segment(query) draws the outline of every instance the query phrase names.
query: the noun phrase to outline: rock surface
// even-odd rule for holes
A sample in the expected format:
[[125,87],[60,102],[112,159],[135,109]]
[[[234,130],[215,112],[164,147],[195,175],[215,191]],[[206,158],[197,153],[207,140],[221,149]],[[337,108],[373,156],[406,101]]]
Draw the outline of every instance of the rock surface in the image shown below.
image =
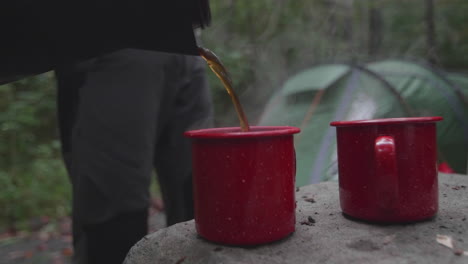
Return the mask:
[[[468,251],[468,177],[459,175],[440,175],[439,182],[440,205],[438,214],[434,219],[419,223],[400,225],[376,225],[350,220],[343,216],[340,210],[337,183],[333,182],[322,183],[303,187],[297,192],[297,220],[295,233],[286,239],[267,245],[245,248],[215,244],[202,239],[196,235],[194,220],[175,225],[146,236],[131,249],[124,264],[150,264],[169,263],[173,264],[200,263],[206,264],[215,263],[243,264],[248,263],[262,264],[291,263],[455,263],[468,263],[468,256],[463,255],[459,249]],[[436,242],[437,235],[446,235],[453,238],[455,251]]]

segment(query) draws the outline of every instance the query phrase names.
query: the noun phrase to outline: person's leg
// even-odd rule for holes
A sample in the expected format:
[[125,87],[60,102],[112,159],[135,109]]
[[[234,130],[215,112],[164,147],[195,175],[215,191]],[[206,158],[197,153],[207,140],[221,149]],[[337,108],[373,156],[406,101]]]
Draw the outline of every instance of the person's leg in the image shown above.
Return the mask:
[[[121,263],[129,248],[146,234],[147,226],[147,210],[149,202],[149,186],[157,125],[154,121],[160,107],[160,102],[163,98],[161,84],[164,79],[165,57],[148,60],[146,51],[130,50],[122,50],[99,58],[83,69],[85,76],[83,84],[79,91],[79,103],[71,138],[71,154],[68,162],[73,186],[73,199],[74,241],[78,263]],[[112,256],[117,258],[110,262]]]
[[[79,65],[69,65],[66,67],[60,68],[55,71],[57,83],[57,109],[58,125],[61,144],[62,157],[72,184],[72,227],[74,254],[74,263],[86,263],[85,256],[86,258],[85,246],[82,228],[81,229],[80,219],[76,217],[73,208],[75,208],[74,204],[76,200],[74,197],[76,192],[74,190],[73,178],[70,172],[70,169],[72,165],[71,161],[72,139],[73,128],[76,122],[78,108],[79,90],[84,84],[86,73],[81,69],[75,68]],[[88,64],[83,63],[82,68],[92,63],[92,59],[86,63]]]
[[190,140],[184,137],[183,134],[186,130],[199,128],[210,127],[213,125],[213,111],[211,98],[205,71],[205,64],[200,57],[185,56],[181,56],[182,60],[178,62],[183,66],[182,77],[169,74],[168,79],[179,79],[180,81],[173,81],[176,86],[171,88],[177,92],[168,108],[165,112],[168,118],[157,141],[155,156],[155,165],[165,207],[167,225],[172,225],[176,223],[193,219],[193,212],[191,152],[191,147]]
[[148,211],[146,210],[136,212],[119,214],[115,217],[102,223],[85,226],[84,232],[87,234],[87,254],[90,261],[87,263],[122,263],[131,247],[143,237],[147,232],[147,227]]

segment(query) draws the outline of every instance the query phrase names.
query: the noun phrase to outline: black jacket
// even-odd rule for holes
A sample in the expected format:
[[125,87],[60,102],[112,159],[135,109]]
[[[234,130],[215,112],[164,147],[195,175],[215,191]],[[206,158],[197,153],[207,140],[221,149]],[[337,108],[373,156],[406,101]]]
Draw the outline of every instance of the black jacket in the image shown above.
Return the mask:
[[93,57],[108,52],[123,48],[137,48],[185,54],[197,55],[196,44],[193,32],[193,27],[205,27],[210,21],[210,15],[208,0],[13,0],[0,2],[0,84],[15,80],[24,76],[45,72],[53,69],[58,66]]

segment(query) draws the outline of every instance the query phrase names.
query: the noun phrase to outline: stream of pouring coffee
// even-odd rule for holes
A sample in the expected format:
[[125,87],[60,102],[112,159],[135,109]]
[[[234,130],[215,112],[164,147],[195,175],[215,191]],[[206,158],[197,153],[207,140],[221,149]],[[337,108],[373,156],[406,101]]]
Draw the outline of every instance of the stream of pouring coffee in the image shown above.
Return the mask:
[[202,58],[206,61],[208,65],[215,74],[220,79],[232,100],[240,122],[241,131],[246,132],[250,130],[249,124],[246,116],[241,105],[236,93],[234,91],[232,85],[232,81],[230,77],[228,72],[217,56],[211,51],[207,49],[202,47],[198,47],[198,51]]

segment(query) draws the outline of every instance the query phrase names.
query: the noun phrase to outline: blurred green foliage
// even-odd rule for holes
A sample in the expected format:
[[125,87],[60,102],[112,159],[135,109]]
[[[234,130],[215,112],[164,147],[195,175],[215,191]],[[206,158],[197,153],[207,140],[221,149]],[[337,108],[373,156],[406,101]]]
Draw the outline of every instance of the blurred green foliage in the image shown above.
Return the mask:
[[438,13],[437,18],[439,25],[437,29],[438,39],[438,52],[440,57],[441,63],[444,67],[456,70],[461,70],[467,73],[468,65],[468,17],[465,15],[468,14],[468,1],[456,0],[444,0],[442,1],[438,1],[437,12]]
[[57,138],[55,106],[55,89],[52,77],[49,73],[0,86],[0,142],[0,226],[20,227],[24,225],[29,218],[40,216],[60,217],[69,214],[70,200],[69,183],[64,168],[60,159],[60,146]]
[[[267,100],[294,73],[321,62],[365,62],[388,57],[407,57],[421,59],[428,58],[427,36],[425,11],[427,0],[361,0],[357,1],[341,0],[212,0],[213,25],[201,33],[202,45],[214,51],[231,72],[235,87],[250,119],[250,124],[255,124]],[[70,213],[70,186],[61,161],[56,125],[55,86],[52,73],[48,73],[6,85],[0,86],[0,226],[41,215],[60,216]],[[436,55],[438,66],[463,71],[468,68],[468,9],[468,0],[434,0],[434,11]],[[209,72],[216,112],[217,126],[238,125],[234,110],[224,89],[214,75]],[[374,10],[375,20],[370,19],[370,10]],[[370,45],[375,45],[375,52],[370,52]],[[375,41],[370,44],[371,35]]]

